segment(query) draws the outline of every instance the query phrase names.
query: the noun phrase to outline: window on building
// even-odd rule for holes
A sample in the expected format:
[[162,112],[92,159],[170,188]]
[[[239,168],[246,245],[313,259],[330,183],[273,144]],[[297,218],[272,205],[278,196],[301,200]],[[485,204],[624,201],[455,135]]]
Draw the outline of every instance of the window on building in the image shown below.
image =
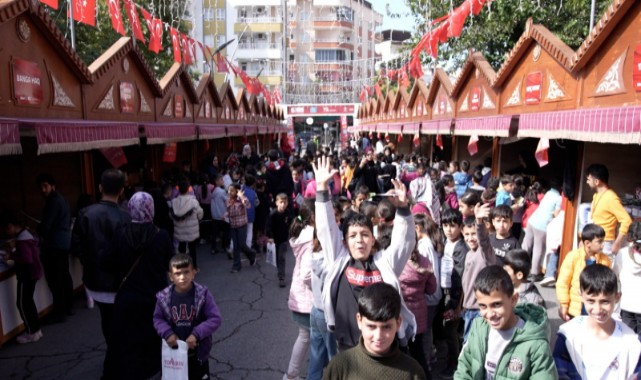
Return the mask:
[[336,15],[338,20],[341,21],[353,21],[353,12],[351,8],[342,6],[343,7],[337,7],[336,10]]
[[203,17],[205,21],[209,21],[213,20],[214,16],[214,9],[210,8],[206,8],[203,13]]
[[290,54],[289,56],[289,60],[290,62],[294,62],[295,58],[294,54]]
[[315,51],[315,58],[316,62],[323,62],[342,61],[346,60],[346,55],[344,50],[330,50],[320,49]]
[[217,8],[216,11],[216,20],[225,20],[226,16],[225,9],[223,8]]
[[226,36],[224,35],[217,35],[216,38],[216,45],[219,46],[225,43],[226,41]]
[[300,16],[300,20],[308,20],[310,17],[310,12],[300,12],[299,15]]

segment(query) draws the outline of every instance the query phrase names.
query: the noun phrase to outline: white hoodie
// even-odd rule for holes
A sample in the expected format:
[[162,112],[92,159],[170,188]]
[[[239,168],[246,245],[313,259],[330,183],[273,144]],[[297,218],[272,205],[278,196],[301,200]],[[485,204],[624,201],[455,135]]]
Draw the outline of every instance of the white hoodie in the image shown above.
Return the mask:
[[619,278],[620,284],[621,298],[620,303],[621,309],[632,313],[641,314],[641,303],[638,298],[641,293],[641,254],[637,253],[632,253],[633,257],[631,257],[632,247],[623,247],[617,254],[614,260],[613,269]]
[[181,195],[171,201],[171,205],[172,209],[170,213],[174,223],[174,238],[181,242],[192,242],[199,238],[199,222],[203,217],[203,210],[194,196],[189,194]]

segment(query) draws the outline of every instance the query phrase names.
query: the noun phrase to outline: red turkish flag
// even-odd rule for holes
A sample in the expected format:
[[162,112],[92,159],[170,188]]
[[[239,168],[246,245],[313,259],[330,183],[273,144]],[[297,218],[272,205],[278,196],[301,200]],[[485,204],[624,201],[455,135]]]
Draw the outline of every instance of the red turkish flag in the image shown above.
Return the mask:
[[95,26],[96,16],[96,0],[72,0],[73,12],[73,18],[74,20],[91,26]]
[[364,87],[361,91],[360,95],[359,96],[360,101],[363,102],[365,101],[367,94],[367,92],[365,88]]
[[217,72],[222,73],[222,72],[229,73],[229,69],[227,65],[226,59],[219,53],[216,53],[215,58],[216,68]]
[[420,57],[420,53],[413,56],[412,57],[410,61],[409,66],[410,75],[414,78],[418,78],[422,77],[424,73],[423,73],[421,60]]
[[197,56],[196,45],[196,41],[192,38],[188,38],[188,45],[190,53],[194,63],[197,63],[198,58]]
[[436,146],[442,150],[443,150],[443,145],[442,138],[440,134],[437,134],[436,137]]
[[379,100],[382,96],[382,91],[378,83],[376,83],[374,87],[374,89],[376,93],[377,98],[379,98]]
[[537,146],[535,154],[535,158],[540,167],[546,166],[549,162],[548,152],[549,146],[549,140],[545,138],[541,138]]
[[274,101],[268,88],[264,87],[261,83],[262,88],[261,91],[266,100],[269,105],[274,105]]
[[249,94],[254,95],[260,95],[263,91],[263,86],[260,81],[256,78],[249,77],[245,72],[238,68],[238,74],[241,78],[242,82],[243,82]]
[[471,11],[474,15],[478,15],[482,9],[483,5],[485,4],[486,0],[466,0],[470,2],[470,7]]
[[413,140],[413,144],[416,148],[417,147],[420,145],[420,138],[419,133],[415,133]]
[[152,17],[150,13],[144,9],[140,8],[142,13],[149,31],[149,44],[148,46],[149,50],[157,54],[162,50],[162,45],[163,25],[162,20]]
[[402,142],[403,138],[403,134],[401,132],[399,135],[398,133],[397,139],[397,143],[398,143]]
[[478,147],[477,142],[478,144],[479,139],[477,135],[472,135],[469,140],[467,148],[470,155],[472,156],[478,153]]
[[180,33],[181,41],[181,46],[183,55],[184,63],[185,65],[189,65],[193,64],[193,57],[191,56],[191,52],[189,46],[189,38],[186,34]]
[[120,10],[121,6],[120,5],[120,0],[107,0],[109,9],[112,26],[114,30],[124,36],[125,34],[122,18]]
[[467,1],[462,4],[458,8],[454,9],[449,18],[450,22],[448,33],[448,37],[459,37],[461,33],[464,26],[465,21],[470,12],[471,2]]
[[404,88],[409,87],[410,83],[410,81],[407,73],[406,70],[402,69],[399,73],[399,81],[398,79],[399,86],[400,88]]
[[173,163],[176,161],[177,145],[174,141],[174,143],[165,144],[163,152],[163,157],[162,161],[165,163]]
[[273,91],[272,95],[274,99],[275,104],[277,104],[281,103],[282,99],[282,96],[278,87],[276,87]]
[[174,62],[180,63],[182,62],[181,58],[181,54],[180,41],[179,33],[175,28],[171,27],[170,30],[171,38],[172,42],[172,46],[174,58]]
[[58,8],[58,0],[40,0],[40,2],[46,5],[47,5],[52,8],[57,10]]
[[143,35],[141,26],[139,18],[135,8],[135,5],[132,0],[124,0],[125,8],[128,16],[129,22],[133,32],[135,38],[141,42],[146,43],[145,39]]

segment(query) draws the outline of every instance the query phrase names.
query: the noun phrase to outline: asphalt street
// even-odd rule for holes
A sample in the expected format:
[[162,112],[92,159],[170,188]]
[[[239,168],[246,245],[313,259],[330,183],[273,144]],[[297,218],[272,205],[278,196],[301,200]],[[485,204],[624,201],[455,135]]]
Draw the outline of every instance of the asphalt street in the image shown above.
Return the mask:
[[[198,259],[201,269],[195,280],[209,287],[221,311],[223,322],[220,328],[214,335],[214,345],[210,355],[210,367],[212,379],[249,380],[280,380],[286,370],[293,345],[297,335],[297,328],[287,307],[290,277],[285,288],[279,288],[275,268],[264,262],[264,256],[260,256],[255,266],[251,267],[244,260],[242,272],[230,274],[231,262],[225,255],[209,255],[209,245],[200,245]],[[0,348],[0,378],[5,379],[22,379],[26,380],[49,379],[77,379],[88,380],[100,378],[105,347],[100,328],[100,321],[98,309],[86,309],[84,297],[76,298],[75,314],[62,324],[52,324],[43,326],[44,337],[36,343],[21,345],[12,341]],[[556,300],[552,289],[541,289],[547,301],[553,332],[557,330],[559,323]],[[293,255],[287,258],[287,273],[291,276],[293,265]],[[438,364],[433,374],[438,379]]]

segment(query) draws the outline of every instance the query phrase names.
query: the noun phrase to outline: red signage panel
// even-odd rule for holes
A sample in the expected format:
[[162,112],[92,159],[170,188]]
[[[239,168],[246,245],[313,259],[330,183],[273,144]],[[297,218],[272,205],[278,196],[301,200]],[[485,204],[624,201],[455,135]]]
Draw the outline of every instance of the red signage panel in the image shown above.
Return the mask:
[[478,87],[473,87],[471,91],[471,105],[470,107],[472,111],[478,111],[480,108],[480,101],[481,91],[480,87],[476,86]]
[[183,96],[181,95],[175,95],[174,104],[174,116],[177,118],[183,118],[184,116],[184,103]]
[[20,59],[15,59],[13,62],[13,84],[14,96],[18,105],[41,105],[43,98],[43,93],[40,66],[37,63]]
[[526,83],[525,104],[530,105],[535,105],[540,103],[542,91],[542,72],[536,72],[534,73],[529,73],[526,77]]
[[636,92],[641,92],[641,44],[638,44],[634,52],[633,67],[633,76],[632,74],[633,82],[633,86]]
[[134,113],[134,101],[135,103],[134,94],[134,84],[126,82],[122,82],[119,87],[120,93],[120,104],[122,113]]

